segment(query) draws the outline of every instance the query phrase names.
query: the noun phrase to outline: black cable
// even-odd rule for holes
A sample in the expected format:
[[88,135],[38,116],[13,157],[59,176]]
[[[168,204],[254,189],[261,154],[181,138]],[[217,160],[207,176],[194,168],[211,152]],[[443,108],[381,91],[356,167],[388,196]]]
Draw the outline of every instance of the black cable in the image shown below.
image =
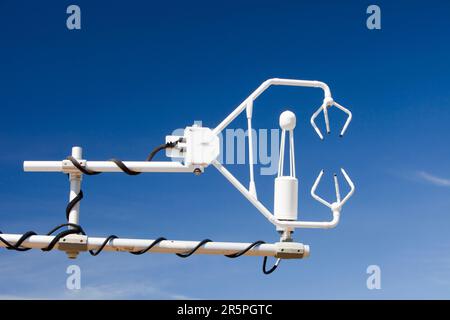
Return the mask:
[[[48,251],[52,250],[62,237],[72,234],[79,234],[86,235],[81,226],[73,223],[67,223],[57,226],[47,233],[49,236],[66,225],[73,228],[57,233],[47,247],[40,249],[43,251]],[[22,235],[18,241],[13,245],[0,236],[0,241],[4,243],[7,249],[19,251],[26,251],[32,249],[21,247],[22,243],[32,236],[37,235],[34,231],[28,231]],[[174,142],[168,142],[156,147],[149,155],[146,160],[151,161],[158,152],[165,149],[174,147],[183,140],[181,138]],[[66,157],[81,172],[87,175],[96,175],[102,173],[91,170],[85,168],[80,164],[78,160],[71,156]],[[266,242],[259,240],[252,243],[246,248],[236,253],[224,255],[229,258],[236,258],[243,255],[253,248]],[[70,213],[74,206],[83,199],[83,193],[81,190],[68,204],[66,208],[66,217],[68,221]],[[176,253],[176,255],[182,258],[186,258],[192,255],[204,245],[212,240],[208,239],[204,239],[197,244],[193,249],[185,253]],[[142,173],[129,169],[121,160],[115,159],[109,159],[113,162],[125,173],[129,175],[138,175]],[[100,247],[96,250],[88,250],[92,256],[96,256],[101,253],[107,244],[114,239],[118,239],[117,235],[109,235],[104,241]],[[147,248],[129,253],[136,255],[141,255],[151,250],[157,244],[167,239],[163,237],[159,237],[150,244]],[[280,260],[279,258],[271,269],[266,270],[267,258],[265,255],[263,262],[263,274],[271,274],[278,266]]]
[[264,256],[262,270],[264,274],[268,275],[270,274],[277,269],[278,265],[280,261],[280,259],[278,259],[276,263],[273,265],[271,269],[267,270],[266,271],[266,266],[268,257],[266,256]]
[[[249,245],[248,247],[243,250],[240,251],[233,254],[225,255],[226,257],[231,258],[236,258],[241,256],[254,247],[258,245],[264,244],[265,242],[261,240],[258,240]],[[270,270],[266,270],[267,261],[268,257],[264,256],[262,269],[263,273],[267,275],[270,274],[275,271],[275,270],[278,266],[279,263],[279,259],[275,264]]]
[[93,256],[97,256],[104,248],[109,241],[113,239],[117,239],[118,237],[114,235],[111,235],[107,237],[100,247],[100,248],[95,251],[93,250],[89,250],[89,253]]
[[[65,230],[57,234],[49,244],[47,247],[40,249],[43,251],[49,251],[53,249],[60,239],[70,234],[75,234],[84,233],[83,229],[79,225],[68,223],[57,226],[50,231],[46,235],[52,235],[56,231],[65,226],[72,226],[73,229]],[[27,251],[32,248],[25,248],[21,247],[22,243],[30,237],[38,234],[33,231],[29,231],[24,233],[20,238],[14,245],[4,239],[0,236],[0,241],[4,243],[7,249],[18,251]]]
[[78,160],[73,157],[74,156],[69,156],[68,155],[67,160],[71,161],[71,162],[78,170],[87,175],[96,175],[101,173],[102,172],[98,172],[84,168],[78,161]]
[[147,248],[137,251],[130,251],[131,254],[136,255],[140,255],[145,253],[152,249],[154,246],[162,241],[167,240],[167,239],[163,237],[159,237],[159,238],[153,241]]
[[238,252],[231,254],[225,255],[225,257],[232,258],[236,258],[241,256],[254,247],[258,245],[265,244],[265,242],[261,240],[257,240],[259,241],[256,241],[251,244],[246,248]]
[[66,216],[67,222],[69,219],[70,212],[76,204],[82,200],[84,195],[83,194],[82,190],[80,190],[80,191],[68,204],[66,208]]
[[77,230],[78,230],[79,233],[83,235],[86,235],[84,231],[81,226],[77,224],[71,223],[68,222],[57,226],[47,233],[47,235],[51,235],[52,234],[58,230],[64,227],[72,227],[72,229]]
[[205,239],[201,241],[197,244],[197,246],[193,248],[193,249],[186,253],[176,253],[176,255],[182,258],[186,258],[190,256],[197,251],[200,247],[209,242],[211,242],[213,241],[209,239]]
[[[24,233],[18,241],[13,245],[1,237],[0,236],[0,241],[4,243],[5,244],[7,249],[10,250],[23,251],[27,251],[31,249],[32,248],[22,248],[21,245],[26,239],[33,235],[38,235],[33,231],[29,231],[25,233]],[[0,231],[0,234],[4,233]]]
[[[43,251],[51,251],[59,241],[62,238],[71,234],[79,234],[86,235],[86,234],[81,226],[73,223],[67,223],[56,226],[46,234],[50,235],[63,227],[70,226],[72,229],[65,230],[57,234],[49,244],[47,247],[40,249]],[[0,241],[4,243],[9,250],[22,251],[27,251],[32,248],[25,248],[21,247],[22,243],[32,236],[37,235],[37,233],[33,231],[28,231],[22,235],[18,241],[14,245],[4,239],[0,235]],[[238,252],[224,256],[230,258],[236,258],[243,255],[257,245],[264,244],[264,241],[258,240],[251,244],[246,248]],[[213,241],[209,239],[204,239],[197,244],[193,249],[185,253],[177,253],[176,255],[182,258],[187,258],[193,254],[201,247],[205,244]],[[162,241],[167,240],[165,237],[159,237],[150,244],[147,248],[129,253],[136,255],[140,255],[145,253],[152,249],[156,245]],[[101,253],[109,241],[114,239],[118,239],[118,237],[114,235],[109,235],[97,250],[89,250],[89,252],[92,256],[96,256]],[[278,266],[279,260],[268,270],[266,270],[267,260],[268,256],[265,256],[263,262],[263,268],[262,266],[263,273],[267,275],[272,273]]]
[[59,241],[62,238],[68,235],[73,234],[79,234],[80,232],[80,230],[76,228],[74,229],[65,230],[55,235],[55,236],[48,246],[44,248],[40,249],[43,251],[51,251],[54,247]]
[[[182,141],[182,138],[180,138],[176,141],[172,142],[168,142],[164,144],[160,145],[153,149],[145,161],[152,161],[155,155],[162,150],[169,148],[174,148],[178,143]],[[72,156],[68,156],[67,159],[81,172],[87,175],[96,175],[102,173],[84,168],[79,162],[79,161]],[[109,160],[116,164],[123,172],[129,175],[138,175],[142,173],[135,171],[126,166],[121,160],[113,158]]]
[[167,143],[165,144],[163,144],[158,146],[154,149],[152,151],[148,156],[146,159],[146,161],[152,161],[153,157],[159,152],[167,148]]
[[129,169],[121,160],[115,159],[114,158],[109,160],[110,161],[114,162],[123,172],[129,175],[138,175],[142,173]]
[[178,143],[182,141],[182,138],[179,138],[177,141],[173,142],[168,142],[164,144],[158,146],[153,150],[152,151],[147,158],[146,161],[152,161],[153,157],[160,151],[169,148],[174,148]]

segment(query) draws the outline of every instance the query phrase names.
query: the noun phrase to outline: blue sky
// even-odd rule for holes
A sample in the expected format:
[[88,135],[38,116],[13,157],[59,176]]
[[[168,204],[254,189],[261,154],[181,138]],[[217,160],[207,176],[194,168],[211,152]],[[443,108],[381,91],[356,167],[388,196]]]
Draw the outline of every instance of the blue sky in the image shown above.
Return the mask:
[[[345,117],[334,109],[331,115],[332,134],[321,143],[309,124],[309,118],[323,98],[321,90],[273,87],[255,103],[254,120],[255,128],[277,128],[278,116],[285,108],[297,112],[296,144],[297,168],[300,184],[300,218],[318,220],[329,219],[329,211],[309,198],[309,189],[321,168],[327,171],[319,192],[329,199],[332,195],[332,172],[343,166],[358,186],[355,195],[344,208],[340,225],[334,230],[297,230],[295,240],[311,245],[311,257],[302,261],[284,261],[271,277],[261,274],[261,259],[248,257],[232,260],[217,256],[196,256],[185,260],[172,255],[139,255],[105,253],[95,258],[85,254],[72,262],[61,252],[0,252],[0,297],[41,298],[181,298],[330,299],[450,298],[450,163],[449,58],[450,6],[447,1],[376,1],[382,11],[382,30],[373,31],[366,29],[366,8],[372,2],[292,1],[173,1],[168,3],[141,1],[116,2],[76,1],[82,12],[82,30],[70,31],[65,27],[67,1],[1,1],[0,6],[0,104],[3,112],[0,118],[0,231],[19,234],[31,229],[43,233],[64,220],[69,186],[65,174],[23,173],[23,160],[55,160],[65,158],[73,145],[82,145],[86,159],[99,160],[114,157],[129,160],[144,160],[150,150],[174,130],[201,120],[204,126],[214,127],[263,81],[272,77],[322,80],[330,85],[335,100],[353,111],[353,120],[344,140],[337,136]],[[84,199],[81,206],[81,224],[90,235],[101,236],[113,233],[121,237],[154,238],[162,235],[171,239],[198,240],[207,237],[219,241],[277,241],[275,229],[212,167],[201,176],[178,174],[147,174],[136,177],[115,174],[86,177],[83,182]],[[74,293],[65,289],[67,265],[75,263],[82,267],[82,291]],[[258,196],[270,209],[273,204],[273,176],[257,176]],[[366,289],[366,266],[378,264],[382,271],[382,290]],[[248,178],[246,165],[227,166],[245,184]],[[231,127],[244,127],[245,118],[239,118]]]

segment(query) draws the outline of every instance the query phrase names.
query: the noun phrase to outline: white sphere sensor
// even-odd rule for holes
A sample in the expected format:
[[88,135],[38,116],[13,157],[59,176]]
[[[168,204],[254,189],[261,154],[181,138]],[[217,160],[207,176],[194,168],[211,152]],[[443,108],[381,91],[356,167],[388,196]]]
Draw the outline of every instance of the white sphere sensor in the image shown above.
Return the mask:
[[290,111],[285,111],[281,113],[279,120],[279,124],[282,130],[292,130],[295,128],[296,124],[296,117],[294,113]]

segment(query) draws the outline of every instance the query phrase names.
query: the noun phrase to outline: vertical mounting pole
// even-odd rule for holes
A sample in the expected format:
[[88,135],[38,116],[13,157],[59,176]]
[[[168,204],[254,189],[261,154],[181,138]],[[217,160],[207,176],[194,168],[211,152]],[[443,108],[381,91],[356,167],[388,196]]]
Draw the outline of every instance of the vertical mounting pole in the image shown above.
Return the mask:
[[[81,188],[82,172],[78,173],[73,173],[69,174],[70,186],[70,190],[69,201],[72,201],[80,192]],[[80,202],[77,202],[71,210],[69,214],[69,218],[68,222],[74,224],[79,224],[79,220]],[[72,156],[77,160],[82,160],[82,148],[75,145],[72,149]],[[68,227],[71,228],[73,227]]]

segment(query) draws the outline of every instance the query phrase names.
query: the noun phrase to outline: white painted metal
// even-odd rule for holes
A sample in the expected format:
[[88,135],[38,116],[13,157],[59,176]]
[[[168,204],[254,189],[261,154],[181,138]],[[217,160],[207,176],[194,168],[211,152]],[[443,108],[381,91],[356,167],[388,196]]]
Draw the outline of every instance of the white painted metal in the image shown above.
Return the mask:
[[[208,242],[201,247],[193,254],[214,254],[219,255],[232,254],[238,252],[247,248],[251,243],[215,242]],[[137,239],[132,239],[120,238],[110,240],[103,250],[108,251],[119,251],[134,252],[147,248],[155,240]],[[198,243],[198,241],[188,241],[164,240],[155,245],[148,253],[184,253],[193,249]],[[280,248],[279,244],[261,244],[249,250],[243,255],[252,256],[275,256]],[[22,246],[28,248],[41,249],[47,247],[49,243],[53,240],[54,236],[40,235],[36,235],[29,238],[23,242]],[[87,237],[87,250],[98,250],[107,238],[95,237]],[[1,237],[13,244],[17,242],[22,235],[20,234],[2,234]],[[303,257],[308,257],[310,249],[308,245],[297,244],[304,249]],[[4,243],[0,242],[0,247],[6,247]],[[54,248],[58,249],[58,245]]]
[[[332,228],[336,226],[339,221],[341,209],[344,204],[352,195],[355,189],[354,185],[344,170],[341,170],[351,190],[341,202],[336,178],[335,180],[337,201],[332,204],[330,204],[315,194],[317,186],[323,174],[323,170],[319,175],[311,190],[312,196],[320,202],[326,205],[331,209],[333,217],[331,221],[322,222],[306,221],[287,221],[281,220],[275,215],[274,215],[245,188],[222,164],[215,160],[213,164],[225,178],[243,194],[268,220],[279,228]],[[315,119],[322,110],[324,115],[327,132],[330,132],[330,128],[327,108],[334,106],[343,111],[348,115],[346,122],[343,127],[340,134],[342,136],[345,132],[352,118],[351,112],[347,109],[333,100],[329,87],[325,83],[317,81],[282,79],[274,78],[264,82],[213,130],[218,134],[223,130],[239,115],[244,111],[249,103],[253,103],[255,99],[272,85],[280,85],[321,88],[324,92],[324,99],[321,106],[312,116],[310,121],[313,127],[322,140],[323,136],[315,123]],[[292,131],[295,126],[295,115],[287,111],[280,119],[280,125],[282,128],[281,147],[280,152],[279,176],[282,176],[284,157],[284,150],[286,131],[289,131],[290,157],[290,175],[295,178],[295,169],[294,140]],[[285,190],[279,194],[288,191]]]
[[[184,154],[186,147],[186,143],[184,142],[178,142],[174,148],[167,148],[165,149],[166,153],[166,156],[172,158],[176,158],[181,159],[179,158],[184,158],[185,154]],[[180,141],[178,140],[184,137],[182,136],[177,136],[169,135],[165,137],[165,141],[166,143]]]
[[[279,124],[282,130],[282,135],[280,149],[280,155],[278,175],[275,180],[274,193],[274,215],[277,220],[283,220],[296,221],[298,214],[298,181],[295,174],[295,160],[293,134],[296,124],[296,117],[294,113],[290,111],[285,111],[280,115]],[[290,176],[283,176],[286,131],[289,131],[289,138],[290,142],[289,146],[290,162]]]
[[[321,139],[324,137],[315,123],[316,118],[323,110],[327,132],[330,130],[327,108],[335,106],[349,116],[341,131],[342,136],[345,132],[352,118],[351,112],[333,100],[329,87],[325,83],[318,81],[283,79],[274,78],[266,81],[262,84],[213,130],[196,126],[186,127],[182,142],[178,143],[174,150],[168,151],[167,156],[184,158],[184,162],[173,162],[123,161],[124,165],[134,172],[192,172],[196,169],[202,170],[212,163],[224,177],[250,201],[278,230],[291,231],[296,228],[333,228],[338,224],[342,207],[354,192],[355,188],[353,183],[345,171],[341,169],[342,174],[350,187],[350,192],[341,200],[337,176],[334,177],[336,192],[336,202],[330,203],[318,196],[315,192],[324,172],[320,172],[311,190],[312,197],[329,208],[332,214],[332,220],[323,222],[309,221],[298,221],[298,184],[295,171],[295,159],[293,131],[296,123],[295,115],[291,112],[284,112],[279,119],[282,130],[279,171],[275,184],[275,203],[273,215],[257,198],[253,167],[254,158],[253,149],[252,124],[253,102],[266,90],[273,85],[279,85],[321,88],[324,92],[324,99],[322,105],[312,116],[310,122]],[[246,109],[249,138],[250,182],[248,190],[223,166],[216,160],[219,155],[219,134]],[[79,193],[82,175],[76,167],[68,160],[60,161],[24,161],[24,171],[51,172],[63,172],[70,174],[70,201]],[[123,172],[116,164],[110,161],[88,161],[82,159],[82,149],[75,146],[72,151],[72,156],[78,160],[82,166],[89,170],[100,172]],[[124,239],[113,239],[106,245],[105,250],[128,251],[136,251],[146,248],[154,240]],[[229,254],[245,249],[250,243],[214,243],[206,243],[195,253],[216,254]],[[166,241],[159,243],[150,252],[182,253],[194,248],[199,243],[195,241]],[[37,248],[45,248],[54,236],[32,236],[23,243],[24,247]],[[278,249],[271,244],[264,244],[250,250],[247,255],[273,256]],[[283,177],[284,147],[286,140],[286,131],[289,131],[290,161],[290,176]],[[69,222],[79,224],[79,203],[70,211]],[[88,238],[88,249],[98,249],[105,239],[101,238]],[[13,244],[22,236],[3,234],[3,238]],[[177,141],[180,137],[168,136],[165,141]],[[305,252],[309,253],[309,247],[305,246]]]
[[294,113],[291,111],[287,110],[283,112],[282,112],[279,118],[279,124],[282,130],[294,130],[296,125],[296,117]]
[[283,220],[289,220],[293,221],[297,220],[298,210],[298,180],[294,177],[286,176],[281,177],[277,177],[275,180],[274,195],[274,215],[276,219]]
[[248,131],[248,141],[249,163],[249,191],[256,199],[257,197],[256,186],[255,182],[254,173],[254,159],[253,138],[252,121],[253,105],[253,101],[249,100],[246,107],[246,112],[248,128],[247,133]]
[[195,126],[190,127],[186,127],[184,133],[184,137],[186,141],[185,161],[186,165],[192,165],[207,166],[215,159],[219,156],[220,152],[220,144],[219,137],[213,133],[211,129],[205,127]]
[[343,205],[351,196],[354,192],[355,188],[353,183],[343,169],[341,169],[344,176],[347,182],[350,186],[351,190],[341,202],[330,204],[316,195],[314,193],[320,180],[321,176],[320,174],[312,188],[311,193],[316,200],[321,199],[321,202],[329,206],[332,211],[333,217],[331,221],[324,222],[302,221],[283,221],[276,219],[272,213],[259,201],[253,197],[245,187],[221,164],[216,160],[212,163],[226,179],[239,191],[243,194],[245,198],[255,206],[260,212],[264,216],[273,224],[278,227],[291,228],[320,228],[325,229],[334,228],[337,224],[339,222],[340,212]]
[[[70,185],[70,190],[69,201],[71,201],[80,193],[81,187],[81,183],[82,175],[79,173],[72,173],[69,175]],[[80,201],[73,206],[73,207],[69,214],[68,222],[74,224],[79,224],[79,217]],[[80,160],[82,159],[82,148],[77,146],[72,148],[72,155],[75,159]],[[68,227],[71,228],[73,227]]]
[[314,184],[311,190],[311,193],[312,197],[321,203],[332,209],[338,208],[340,210],[342,207],[348,200],[353,194],[355,190],[355,187],[353,183],[344,169],[341,168],[341,171],[346,181],[349,185],[350,189],[349,193],[345,196],[343,200],[340,200],[340,195],[339,186],[337,182],[337,177],[335,174],[334,178],[336,191],[336,195],[337,201],[334,203],[330,203],[326,201],[317,195],[315,192],[320,181],[324,173],[322,169]]
[[340,137],[344,135],[352,119],[352,113],[347,109],[333,100],[332,98],[325,98],[323,104],[315,111],[311,117],[310,122],[313,127],[318,135],[323,141],[323,136],[320,130],[317,126],[315,122],[315,120],[319,114],[323,111],[325,120],[327,133],[330,133],[330,127],[329,122],[328,113],[327,109],[333,106],[333,105],[347,114],[347,119],[340,133]]
[[63,172],[63,161],[24,161],[23,163],[23,167],[25,172]]
[[290,144],[290,176],[295,177],[296,177],[295,160],[295,156],[294,141],[294,137],[293,130],[289,130]]
[[[134,171],[141,172],[177,172],[193,173],[194,167],[183,164],[179,162],[163,161],[124,161],[123,163],[129,168]],[[79,172],[70,161],[66,160],[60,161],[24,161],[24,171],[31,172],[64,172],[66,173],[70,171],[75,172]],[[85,167],[87,169],[99,172],[123,172],[117,165],[110,161],[84,161]]]
[[273,85],[278,85],[293,86],[304,87],[321,88],[324,92],[324,98],[331,98],[331,93],[329,87],[325,83],[318,81],[302,80],[286,79],[272,78],[264,82],[246,99],[227,117],[213,130],[215,134],[218,134],[224,129],[240,114],[245,110],[248,101],[253,101],[257,98],[266,90]]

